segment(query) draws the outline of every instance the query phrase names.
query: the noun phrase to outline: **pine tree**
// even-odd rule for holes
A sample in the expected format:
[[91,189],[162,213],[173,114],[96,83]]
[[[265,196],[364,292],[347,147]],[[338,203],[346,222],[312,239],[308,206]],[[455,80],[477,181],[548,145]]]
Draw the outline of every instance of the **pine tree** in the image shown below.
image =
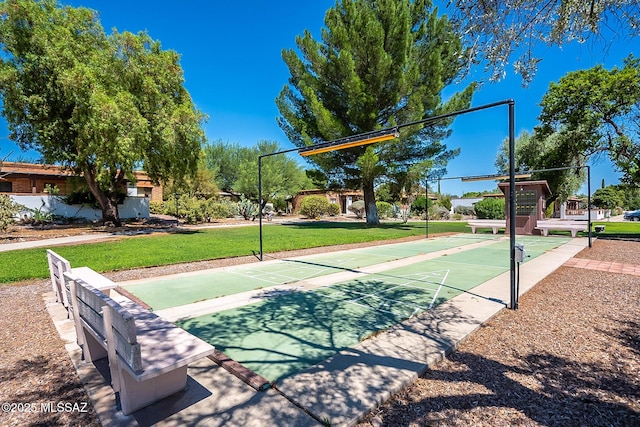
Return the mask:
[[[464,56],[460,39],[446,17],[437,17],[437,10],[426,0],[343,0],[327,11],[321,41],[316,41],[308,30],[295,39],[301,56],[291,49],[283,50],[283,58],[292,75],[276,100],[281,115],[278,123],[292,143],[300,147],[411,122],[468,107],[475,88],[473,84],[443,103],[441,93],[460,73]],[[374,184],[381,176],[405,170],[413,163],[431,159],[442,166],[458,152],[449,149],[441,142],[450,132],[447,128],[451,121],[445,121],[430,127],[415,126],[404,128],[400,139],[376,144],[369,152],[365,146],[311,156],[310,160],[329,178],[329,182],[346,187],[363,189],[368,224],[379,224],[375,203]]]

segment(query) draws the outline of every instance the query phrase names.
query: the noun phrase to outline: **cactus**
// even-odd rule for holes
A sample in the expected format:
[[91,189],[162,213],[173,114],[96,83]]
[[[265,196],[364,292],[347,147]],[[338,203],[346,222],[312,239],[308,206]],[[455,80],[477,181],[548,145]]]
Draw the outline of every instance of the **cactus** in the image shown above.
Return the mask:
[[254,220],[258,214],[258,205],[254,203],[248,199],[244,195],[241,195],[241,200],[237,203],[238,214],[242,216],[246,220],[250,220],[248,219]]

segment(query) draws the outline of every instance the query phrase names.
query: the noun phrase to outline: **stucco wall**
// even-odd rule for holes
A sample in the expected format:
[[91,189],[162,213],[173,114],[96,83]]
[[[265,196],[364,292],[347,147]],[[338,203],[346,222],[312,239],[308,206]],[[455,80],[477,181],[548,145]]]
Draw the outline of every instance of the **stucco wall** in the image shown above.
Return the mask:
[[[92,221],[103,219],[100,209],[95,209],[81,205],[68,205],[63,203],[59,197],[39,195],[37,196],[29,196],[9,195],[13,201],[30,209],[39,209],[45,212],[50,212],[55,215],[70,218],[82,218]],[[119,214],[121,219],[150,218],[149,202],[149,198],[143,197],[126,197],[123,204],[118,205]],[[33,213],[28,211],[20,212],[20,217],[33,215]]]

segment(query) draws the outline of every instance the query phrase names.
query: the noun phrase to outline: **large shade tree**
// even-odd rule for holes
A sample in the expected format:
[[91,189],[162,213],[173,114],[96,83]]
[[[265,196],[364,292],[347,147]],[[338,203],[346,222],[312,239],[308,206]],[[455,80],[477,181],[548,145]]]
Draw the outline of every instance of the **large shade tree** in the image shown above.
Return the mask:
[[184,86],[183,72],[176,52],[162,49],[160,43],[151,39],[146,33],[134,34],[126,32],[106,35],[94,10],[60,6],[53,0],[8,0],[0,3],[0,46],[2,50],[0,61],[0,93],[3,103],[3,114],[9,124],[10,136],[22,149],[38,149],[44,162],[61,164],[82,175],[102,209],[103,221],[120,225],[117,203],[127,180],[134,181],[133,170],[141,167],[157,182],[169,179],[179,180],[195,171],[204,135],[202,128],[203,115],[197,110]]
[[601,66],[569,73],[560,79],[558,83],[552,82],[541,103],[542,111],[539,117],[541,124],[536,130],[536,134],[545,137],[554,133],[559,133],[562,139],[568,142],[564,145],[563,154],[568,160],[587,159],[593,155],[606,154],[623,174],[623,181],[636,185],[640,184],[640,60],[631,56],[624,60],[624,66],[608,70]]
[[[288,49],[283,51],[283,58],[289,69],[291,76],[276,101],[281,114],[278,123],[292,143],[301,147],[416,121],[432,116],[468,107],[475,87],[471,85],[443,102],[440,92],[458,76],[463,65],[464,50],[459,37],[445,16],[441,18],[428,0],[342,0],[327,11],[320,41],[315,40],[308,30],[296,38],[298,50]],[[443,121],[433,126],[404,128],[399,140],[380,143],[370,147],[359,147],[310,156],[318,169],[328,177],[328,181],[349,187],[361,187],[364,192],[367,221],[370,225],[379,223],[375,202],[374,188],[376,180],[384,173],[406,169],[412,164],[434,158],[441,164],[456,154],[456,150],[448,150],[442,141],[448,134],[449,121]]]
[[471,48],[467,51],[469,67],[482,62],[491,72],[491,80],[499,80],[505,75],[507,65],[512,65],[515,72],[521,74],[526,84],[534,78],[540,58],[535,54],[537,45],[551,45],[560,46],[575,41],[601,49],[604,54],[613,43],[629,43],[631,39],[640,35],[640,0],[501,0],[485,1],[453,0],[447,4],[452,14],[452,20],[463,35],[465,40]]
[[[556,132],[545,136],[535,133],[522,132],[515,140],[515,148],[514,159],[516,171],[533,171],[538,170],[542,172],[533,172],[531,179],[536,180],[547,180],[551,193],[547,200],[548,204],[558,199],[563,203],[569,197],[575,194],[586,180],[586,174],[585,169],[580,167],[586,163],[587,157],[579,153],[574,156],[568,155],[574,142],[570,136],[564,133]],[[498,173],[509,174],[509,141],[505,138],[497,154],[495,163]]]
[[[277,142],[264,140],[251,147],[217,141],[205,145],[204,150],[206,167],[212,172],[218,185],[225,190],[237,192],[257,201],[258,197],[258,157],[282,151]],[[285,198],[295,194],[309,184],[309,180],[300,165],[294,160],[282,153],[262,158],[262,187],[263,205],[279,197]]]

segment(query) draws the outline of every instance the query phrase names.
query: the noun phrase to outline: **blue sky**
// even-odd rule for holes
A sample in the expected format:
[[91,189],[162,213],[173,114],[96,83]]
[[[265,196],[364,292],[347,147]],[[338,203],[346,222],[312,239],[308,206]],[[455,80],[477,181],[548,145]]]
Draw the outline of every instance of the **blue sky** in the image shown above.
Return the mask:
[[[307,29],[318,39],[326,10],[336,3],[332,0],[297,1],[287,0],[268,2],[253,0],[229,2],[205,0],[194,0],[181,3],[143,0],[74,0],[62,2],[74,6],[85,6],[99,11],[102,24],[107,31],[113,28],[135,32],[146,30],[151,37],[160,41],[164,49],[172,49],[180,53],[186,81],[185,85],[199,109],[210,117],[205,129],[209,140],[253,145],[260,140],[278,141],[282,149],[293,148],[275,122],[278,114],[275,99],[290,75],[281,57],[282,48],[295,48],[295,37]],[[608,68],[622,64],[623,59],[639,47],[638,40],[625,40],[611,46],[605,54],[600,46],[571,45],[561,49],[539,46],[536,55],[543,57],[535,81],[526,89],[521,87],[521,79],[509,69],[505,79],[497,83],[485,83],[475,94],[472,105],[477,106],[510,98],[515,99],[516,135],[525,130],[531,131],[536,124],[540,109],[538,105],[550,82],[555,81],[570,71],[589,68],[602,62]],[[493,109],[457,118],[453,126],[453,135],[446,142],[450,148],[461,147],[461,154],[448,165],[448,176],[479,175],[495,173],[494,160],[498,147],[507,134],[507,107]],[[0,158],[12,152],[10,159],[37,160],[37,153],[23,153],[7,139],[6,124],[0,120]],[[592,166],[592,191],[599,186],[603,177],[608,185],[617,183],[618,175],[608,161],[602,160]],[[441,182],[443,192],[453,194],[495,188],[491,181],[464,184],[453,180]],[[472,77],[478,79],[489,78],[480,70],[475,70]],[[455,88],[444,91],[450,94]]]

